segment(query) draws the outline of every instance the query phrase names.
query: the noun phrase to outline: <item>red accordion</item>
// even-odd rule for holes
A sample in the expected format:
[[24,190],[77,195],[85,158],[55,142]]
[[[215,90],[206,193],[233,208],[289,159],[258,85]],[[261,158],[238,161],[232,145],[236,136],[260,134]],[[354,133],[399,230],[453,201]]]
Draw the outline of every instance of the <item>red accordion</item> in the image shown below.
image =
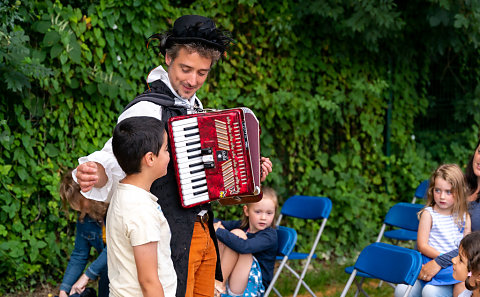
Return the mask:
[[260,145],[259,138],[260,132],[258,120],[249,108],[236,108],[232,109],[173,117],[169,119],[169,138],[171,150],[182,206],[186,208],[216,200],[225,205],[254,202],[259,201],[262,197],[260,186]]

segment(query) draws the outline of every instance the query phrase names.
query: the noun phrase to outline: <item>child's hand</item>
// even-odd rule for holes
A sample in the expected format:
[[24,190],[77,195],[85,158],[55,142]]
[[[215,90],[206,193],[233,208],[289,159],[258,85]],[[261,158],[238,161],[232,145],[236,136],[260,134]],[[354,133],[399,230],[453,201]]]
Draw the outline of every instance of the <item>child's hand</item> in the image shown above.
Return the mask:
[[68,295],[65,291],[61,290],[59,293],[58,297],[68,297]]
[[80,278],[77,281],[72,287],[71,292],[70,290],[70,295],[77,293],[80,294],[85,290],[87,283],[88,285],[89,277],[84,274],[82,274]]
[[218,222],[217,222],[213,224],[214,226],[215,232],[218,228],[225,229],[223,225],[222,225],[220,221]]

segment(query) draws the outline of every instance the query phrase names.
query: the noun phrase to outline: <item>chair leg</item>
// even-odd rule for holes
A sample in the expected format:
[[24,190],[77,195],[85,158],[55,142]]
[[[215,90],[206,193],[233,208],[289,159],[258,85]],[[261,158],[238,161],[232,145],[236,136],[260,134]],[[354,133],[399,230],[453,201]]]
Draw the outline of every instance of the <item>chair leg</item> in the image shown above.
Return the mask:
[[354,269],[348,280],[346,285],[340,297],[345,297],[348,292],[349,289],[354,280],[358,270]]
[[[313,296],[316,297],[316,295],[313,291],[308,285],[305,281],[301,280],[300,279],[300,275],[287,264],[286,263],[285,267],[288,270],[298,279],[299,279],[299,283],[304,286],[307,291]],[[295,296],[294,294],[293,296]],[[298,295],[298,292],[297,293]]]
[[283,297],[278,290],[274,287],[272,289],[275,293],[277,296],[282,297]]
[[355,284],[356,282],[357,289],[355,293],[355,297],[357,297],[359,295],[360,291],[364,296],[369,297],[369,296],[365,290],[364,290],[362,286],[364,282],[365,278],[362,277],[359,282],[355,278]]
[[404,296],[402,297],[406,297],[409,296],[411,291],[413,288],[413,286],[409,285],[406,291],[405,292]]
[[267,297],[271,291],[272,290],[274,290],[277,295],[281,297],[281,296],[278,292],[274,287],[274,285],[276,282],[283,268],[283,267],[288,266],[286,263],[288,259],[288,256],[284,256],[284,257],[281,262],[269,286],[266,291],[264,296]]
[[319,241],[325,227],[327,220],[328,219],[323,219],[320,228],[319,232],[318,232],[315,240],[302,272],[299,278],[296,288],[294,292],[293,297],[297,296],[301,285],[305,285],[303,286],[313,295],[311,296],[316,296],[306,284],[303,280],[306,274],[309,265]]

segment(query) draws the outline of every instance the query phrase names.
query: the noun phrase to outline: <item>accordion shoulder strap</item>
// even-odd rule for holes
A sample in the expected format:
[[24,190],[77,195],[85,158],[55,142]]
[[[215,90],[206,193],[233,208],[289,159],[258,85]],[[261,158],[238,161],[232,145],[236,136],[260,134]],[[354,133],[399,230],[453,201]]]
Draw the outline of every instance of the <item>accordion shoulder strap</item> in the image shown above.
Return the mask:
[[[183,108],[174,107],[175,102],[173,98],[167,95],[153,92],[144,93],[139,95],[127,105],[124,109],[124,111],[139,102],[143,101],[147,101],[164,107],[162,110],[162,119],[166,120],[175,114],[180,115],[185,113],[180,110]],[[174,113],[171,112],[174,111]]]

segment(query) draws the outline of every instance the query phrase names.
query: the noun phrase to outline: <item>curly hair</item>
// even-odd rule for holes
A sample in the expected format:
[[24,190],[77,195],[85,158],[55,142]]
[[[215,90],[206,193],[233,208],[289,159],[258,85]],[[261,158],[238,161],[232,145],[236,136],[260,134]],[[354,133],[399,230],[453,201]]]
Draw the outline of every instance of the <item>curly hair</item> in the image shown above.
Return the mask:
[[175,44],[170,47],[166,49],[166,54],[174,60],[178,56],[179,50],[183,48],[190,54],[194,53],[198,53],[202,57],[206,58],[211,59],[212,63],[211,65],[212,67],[218,62],[221,57],[221,53],[218,49],[207,46],[205,44],[197,42],[191,42],[193,43],[181,44]]

